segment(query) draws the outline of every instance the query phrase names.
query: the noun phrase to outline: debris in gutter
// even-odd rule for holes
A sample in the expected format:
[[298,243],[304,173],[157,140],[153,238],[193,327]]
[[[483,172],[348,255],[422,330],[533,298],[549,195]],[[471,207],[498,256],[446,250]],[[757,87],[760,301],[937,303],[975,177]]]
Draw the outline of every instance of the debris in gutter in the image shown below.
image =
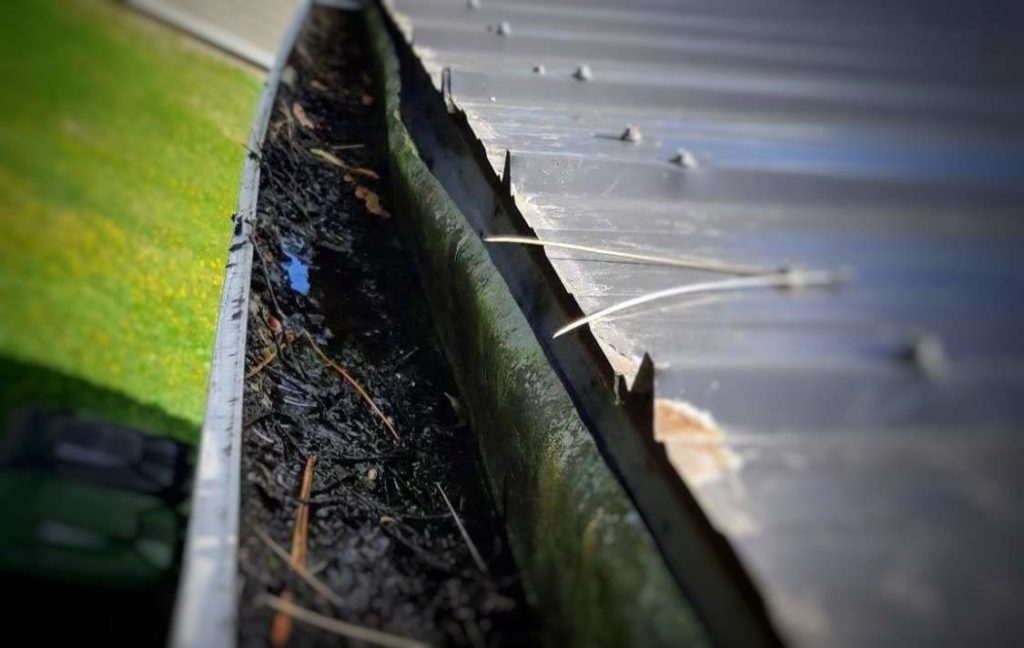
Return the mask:
[[[379,99],[369,108],[361,98],[373,91],[359,20],[354,14],[315,8],[302,42],[309,56],[292,56],[299,80],[293,92],[281,85],[263,149],[258,203],[250,238],[255,254],[249,309],[246,369],[252,371],[273,349],[276,358],[246,381],[243,407],[241,499],[238,568],[244,580],[239,603],[239,647],[269,646],[274,611],[286,608],[294,619],[288,646],[340,641],[313,627],[300,616],[313,609],[326,624],[338,620],[355,627],[439,645],[515,645],[536,634],[500,524],[478,469],[473,431],[457,423],[443,392],[457,393],[430,325],[428,309],[410,258],[399,241],[395,220],[373,217],[356,186],[372,190],[383,208],[393,211],[387,180]],[[307,571],[326,587],[318,589],[296,569],[287,567],[256,531],[263,531],[288,549],[295,522],[297,486],[306,457],[314,452],[318,458],[309,506]],[[482,574],[436,490],[438,481],[451,500],[492,574]],[[292,252],[308,269],[308,290],[296,289],[282,260]],[[344,367],[371,394],[377,410],[334,366]],[[291,110],[298,102],[317,129],[304,129]],[[320,79],[328,90],[314,91],[310,79]],[[279,598],[286,589],[292,591],[292,606]],[[307,342],[306,331],[329,362]],[[275,594],[277,608],[261,597]],[[390,424],[400,433],[400,441],[385,426]],[[296,337],[277,349],[290,332]],[[379,173],[378,180],[356,168]]]
[[295,101],[292,105],[292,114],[301,126],[310,130],[315,130],[316,126],[308,117],[302,105]]
[[379,175],[375,172],[367,168],[353,166],[346,163],[336,156],[324,150],[317,148],[312,148],[309,152],[313,155],[328,163],[338,167],[350,173],[367,177],[375,180],[379,180]]
[[384,414],[373,399],[362,385],[351,376],[351,374],[341,367],[327,356],[316,343],[307,331],[303,331],[302,334],[309,343],[314,351],[320,358],[324,362],[354,388],[390,432],[397,442],[400,438],[390,418]]
[[429,644],[385,632],[335,619],[312,611],[283,598],[270,595],[262,595],[259,600],[262,604],[275,610],[279,613],[288,615],[294,619],[328,632],[354,640],[386,647],[401,648],[426,648]]
[[262,529],[254,529],[256,536],[280,559],[315,591],[336,606],[343,606],[344,602],[337,594],[328,588],[314,574],[315,570],[309,569],[295,561],[291,556]]
[[467,414],[463,405],[458,397],[447,392],[443,392],[450,404],[453,412],[456,417],[456,426],[459,427],[466,425],[468,422]]
[[[302,477],[298,507],[296,512],[291,551],[290,562],[303,568],[306,567],[308,544],[309,499],[311,494],[313,471],[317,458],[315,454],[311,454],[307,459]],[[279,610],[273,620],[271,628],[271,645],[277,648],[282,648],[289,640],[292,628],[292,617],[286,610]],[[281,596],[281,600],[292,603],[294,595],[290,590],[286,589]]]
[[288,87],[290,89],[294,90],[297,79],[297,73],[294,67],[290,66],[286,66],[282,71],[281,76],[281,83]]
[[385,219],[390,218],[391,214],[385,209],[381,205],[380,199],[377,193],[361,185],[357,185],[355,191],[356,197],[363,201],[367,209],[370,213]]
[[461,519],[455,510],[443,488],[438,481],[436,486],[449,510],[454,521],[480,571],[485,574],[489,573],[487,566],[473,541],[466,530]]

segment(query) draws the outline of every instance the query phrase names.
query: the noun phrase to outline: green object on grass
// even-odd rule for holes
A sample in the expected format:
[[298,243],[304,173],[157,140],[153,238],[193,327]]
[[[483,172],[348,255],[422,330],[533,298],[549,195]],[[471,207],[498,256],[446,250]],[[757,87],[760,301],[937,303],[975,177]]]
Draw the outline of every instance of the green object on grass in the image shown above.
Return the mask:
[[183,523],[175,510],[154,496],[74,481],[43,477],[26,472],[0,471],[0,503],[8,520],[0,528],[0,574],[22,573],[90,584],[100,582],[109,587],[137,587],[165,580],[174,563]]
[[[4,89],[0,118],[0,357],[67,376],[71,385],[85,383],[121,394],[144,409],[162,411],[168,415],[129,422],[146,424],[154,432],[194,443],[203,412],[209,361],[240,170],[249,121],[261,86],[259,77],[169,29],[140,16],[115,2],[99,0],[13,0],[0,6],[0,81]],[[7,376],[0,386],[0,402],[34,397],[56,406],[75,406],[123,420],[125,411],[106,412],[102,401],[92,405],[67,390]]]

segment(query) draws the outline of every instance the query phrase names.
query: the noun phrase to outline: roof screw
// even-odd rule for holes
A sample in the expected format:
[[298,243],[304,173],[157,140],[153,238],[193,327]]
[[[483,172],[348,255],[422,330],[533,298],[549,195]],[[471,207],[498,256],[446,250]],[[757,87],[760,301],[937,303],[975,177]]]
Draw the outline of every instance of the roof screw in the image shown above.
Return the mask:
[[542,75],[546,74],[546,70],[544,64],[537,64],[533,66],[533,72],[536,74]]
[[588,81],[592,80],[593,76],[592,72],[588,64],[581,64],[576,70],[573,75],[577,80],[584,81]]
[[807,278],[805,272],[798,266],[788,265],[781,268],[781,272],[784,277],[784,288],[791,290],[799,290],[807,286]]
[[634,143],[642,141],[642,134],[638,126],[631,124],[629,124],[620,136],[621,141]]
[[672,163],[687,169],[692,169],[698,166],[697,158],[691,152],[684,149],[678,149],[675,155],[671,159]]
[[497,26],[496,33],[500,36],[509,36],[511,33],[511,28],[509,22],[502,20]]
[[928,333],[920,336],[909,346],[906,356],[926,375],[933,377],[937,376],[943,372],[947,363],[947,357],[942,339],[937,335]]
[[467,0],[467,8],[472,9],[476,9],[480,8],[480,0]]

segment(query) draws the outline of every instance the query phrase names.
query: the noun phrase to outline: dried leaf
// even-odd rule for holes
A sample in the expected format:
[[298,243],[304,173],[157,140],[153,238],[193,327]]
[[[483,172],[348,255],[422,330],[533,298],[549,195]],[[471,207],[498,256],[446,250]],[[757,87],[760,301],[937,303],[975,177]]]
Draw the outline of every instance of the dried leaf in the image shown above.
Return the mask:
[[379,180],[379,175],[372,170],[360,167],[355,167],[346,163],[336,156],[329,152],[321,149],[311,149],[309,153],[331,164],[351,173],[371,178],[375,180]]
[[375,172],[373,170],[361,167],[355,167],[349,166],[346,170],[352,173],[373,179],[374,180],[378,180],[380,179],[379,175]]
[[315,124],[310,119],[307,115],[303,107],[297,102],[292,103],[292,113],[296,120],[305,128],[312,130],[316,128]]
[[361,99],[363,106],[371,106],[374,102],[374,98],[370,95],[364,92]]
[[345,168],[348,166],[337,157],[329,152],[319,149],[309,149],[311,154],[327,162],[341,168]]
[[390,218],[391,214],[381,206],[379,197],[375,192],[360,185],[356,186],[355,195],[363,201],[368,211],[373,214],[385,218]]

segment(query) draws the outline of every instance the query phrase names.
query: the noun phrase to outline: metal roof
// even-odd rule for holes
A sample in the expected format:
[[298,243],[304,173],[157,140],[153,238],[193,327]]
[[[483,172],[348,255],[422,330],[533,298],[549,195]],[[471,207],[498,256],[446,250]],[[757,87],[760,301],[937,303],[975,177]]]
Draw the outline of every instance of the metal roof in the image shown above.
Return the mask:
[[[999,5],[911,2],[807,3],[787,0],[681,1],[557,0],[469,4],[460,0],[398,0],[393,6],[408,22],[417,52],[441,89],[443,68],[450,68],[450,95],[483,143],[495,174],[501,176],[508,150],[515,203],[540,238],[635,253],[840,273],[844,281],[830,287],[709,292],[653,302],[591,325],[614,367],[629,373],[647,352],[655,363],[655,434],[713,524],[727,537],[760,590],[783,637],[799,645],[968,641],[1012,637],[1023,632],[1024,536],[1024,441],[1024,220],[1024,41],[1020,16]],[[655,290],[733,277],[549,248],[551,264],[586,314]]]

